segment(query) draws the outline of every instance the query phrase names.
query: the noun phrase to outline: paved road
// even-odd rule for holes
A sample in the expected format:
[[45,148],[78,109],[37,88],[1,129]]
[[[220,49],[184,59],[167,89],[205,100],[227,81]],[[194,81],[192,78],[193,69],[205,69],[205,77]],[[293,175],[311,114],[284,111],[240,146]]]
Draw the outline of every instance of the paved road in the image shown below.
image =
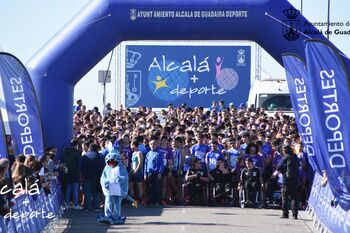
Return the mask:
[[305,212],[301,212],[301,217],[299,220],[289,219],[280,219],[281,210],[259,209],[223,208],[213,207],[183,207],[161,208],[143,208],[135,209],[130,207],[124,209],[128,217],[125,225],[120,226],[116,225],[112,226],[96,222],[96,216],[102,212],[86,212],[75,210],[68,210],[64,217],[60,222],[59,226],[55,228],[55,233],[110,233],[119,232],[166,233],[179,233],[183,232],[194,233],[280,233],[309,233],[313,232],[311,225],[312,221],[307,216]]

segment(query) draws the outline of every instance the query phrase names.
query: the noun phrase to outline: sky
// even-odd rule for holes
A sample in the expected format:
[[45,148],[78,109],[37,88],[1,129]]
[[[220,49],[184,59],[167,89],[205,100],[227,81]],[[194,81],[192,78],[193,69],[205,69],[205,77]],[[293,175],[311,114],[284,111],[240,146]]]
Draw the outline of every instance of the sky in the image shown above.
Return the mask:
[[[0,0],[0,49],[13,54],[19,58],[24,64],[53,36],[91,0]],[[98,82],[98,70],[103,70],[107,69],[110,55],[108,55],[95,66],[76,86],[74,94],[74,99],[82,99],[89,109],[95,106],[102,108],[103,87]],[[331,4],[331,22],[344,22],[344,27],[330,27],[331,31],[337,29],[344,31],[349,31],[348,35],[331,35],[330,39],[345,55],[350,56],[350,15],[347,12],[350,6],[349,0],[330,0]],[[301,1],[303,1],[303,15],[311,22],[327,22],[327,6],[328,0],[289,0],[297,9],[301,10]],[[281,78],[285,76],[284,69],[267,53],[263,51],[262,62],[262,71],[265,75],[273,77]],[[112,83],[107,85],[107,101],[115,106],[115,83],[112,70]],[[113,59],[112,69],[115,69],[115,64]],[[324,30],[326,28],[319,28]]]

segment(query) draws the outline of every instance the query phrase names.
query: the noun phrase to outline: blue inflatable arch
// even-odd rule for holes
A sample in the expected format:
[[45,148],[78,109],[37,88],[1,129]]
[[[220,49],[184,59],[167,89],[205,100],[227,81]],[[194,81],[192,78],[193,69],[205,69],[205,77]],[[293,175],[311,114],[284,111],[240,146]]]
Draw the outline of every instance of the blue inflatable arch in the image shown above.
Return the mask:
[[[32,57],[27,66],[33,80],[37,93],[42,116],[44,134],[47,145],[57,145],[60,149],[68,144],[72,136],[72,108],[74,87],[77,82],[105,56],[122,41],[131,40],[250,40],[258,43],[281,64],[282,62],[281,54],[288,52],[304,57],[304,40],[310,38],[307,34],[318,31],[286,0],[145,0],[94,0],[83,9],[59,32],[42,48]],[[326,40],[322,35],[316,35],[312,38],[319,38]]]

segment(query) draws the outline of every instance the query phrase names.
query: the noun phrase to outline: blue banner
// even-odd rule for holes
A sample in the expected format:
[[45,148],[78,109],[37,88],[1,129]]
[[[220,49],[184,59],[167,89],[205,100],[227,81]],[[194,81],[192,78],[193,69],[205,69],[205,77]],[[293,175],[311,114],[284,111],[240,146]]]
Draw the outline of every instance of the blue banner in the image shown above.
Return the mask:
[[251,46],[176,46],[126,45],[126,69],[125,92],[125,102],[127,107],[136,107],[141,105],[158,108],[165,108],[170,103],[176,106],[185,103],[189,106],[198,106],[209,107],[212,101],[224,100],[227,107],[229,102],[233,102],[237,106],[241,103],[246,103],[249,93],[250,88],[251,66]]
[[311,208],[318,219],[332,232],[350,232],[350,215],[349,211],[343,210],[334,200],[336,199],[332,193],[329,183],[323,187],[321,186],[322,178],[320,174],[316,173],[314,177],[313,183],[308,203]]
[[316,135],[317,130],[313,124],[315,116],[311,110],[310,98],[310,94],[308,90],[309,85],[310,85],[307,71],[304,63],[300,57],[294,54],[284,54],[282,55],[284,67],[286,71],[287,82],[290,94],[291,101],[296,120],[297,126],[307,154],[310,163],[314,171],[318,171],[321,175],[323,167],[318,161],[322,161],[320,156],[319,148],[315,142],[317,139]]
[[21,154],[28,155],[34,155],[36,156],[43,155],[44,149],[40,115],[35,92],[31,79],[26,69],[23,65],[17,58],[10,54],[4,53],[0,53],[0,74],[5,100],[6,109],[8,116],[10,130],[13,141],[14,151],[15,155]]
[[3,120],[1,110],[0,108],[0,158],[6,158],[7,156],[7,151],[6,136]]
[[336,197],[341,207],[346,210],[350,209],[350,128],[350,116],[349,105],[350,101],[349,82],[349,78],[340,55],[329,45],[322,41],[314,40],[309,40],[306,44],[306,49],[307,67],[311,85],[309,86],[310,90],[310,100],[312,101],[313,111],[315,125],[319,130],[317,134],[317,140],[322,156],[322,162],[326,171],[330,186],[334,196]]

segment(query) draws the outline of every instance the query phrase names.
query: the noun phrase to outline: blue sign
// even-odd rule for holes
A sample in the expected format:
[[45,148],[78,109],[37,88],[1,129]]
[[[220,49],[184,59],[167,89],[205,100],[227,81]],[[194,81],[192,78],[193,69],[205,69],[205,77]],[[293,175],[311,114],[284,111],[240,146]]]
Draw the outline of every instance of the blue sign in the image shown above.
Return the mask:
[[9,126],[14,145],[14,149],[15,155],[21,154],[28,155],[43,155],[44,149],[40,115],[35,92],[31,79],[27,71],[21,62],[17,58],[10,54],[4,53],[0,53],[0,78],[2,83],[5,100],[6,110],[8,114]]
[[250,88],[251,66],[251,46],[156,46],[144,45],[140,46],[132,45],[126,45],[126,70],[125,93],[125,102],[127,107],[137,107],[141,105],[149,107],[164,108],[170,103],[176,106],[185,103],[189,106],[198,106],[209,107],[212,101],[224,100],[226,104],[233,102],[236,106],[247,101]]
[[306,43],[307,68],[310,80],[310,99],[312,103],[313,116],[318,116],[314,118],[315,127],[319,130],[317,134],[318,140],[317,140],[321,153],[322,162],[327,174],[331,190],[342,208],[345,210],[350,210],[350,120],[349,104],[350,100],[349,83],[349,78],[341,57],[331,46],[322,41],[315,40],[311,40]]
[[322,159],[317,144],[315,143],[317,139],[316,134],[317,130],[314,125],[314,120],[315,116],[311,110],[310,98],[310,94],[308,90],[310,85],[307,71],[305,65],[301,59],[301,58],[294,54],[286,54],[282,56],[283,60],[284,67],[286,71],[287,82],[290,94],[290,97],[298,128],[301,138],[304,144],[304,147],[310,163],[313,169],[321,174],[322,168],[319,163]]

